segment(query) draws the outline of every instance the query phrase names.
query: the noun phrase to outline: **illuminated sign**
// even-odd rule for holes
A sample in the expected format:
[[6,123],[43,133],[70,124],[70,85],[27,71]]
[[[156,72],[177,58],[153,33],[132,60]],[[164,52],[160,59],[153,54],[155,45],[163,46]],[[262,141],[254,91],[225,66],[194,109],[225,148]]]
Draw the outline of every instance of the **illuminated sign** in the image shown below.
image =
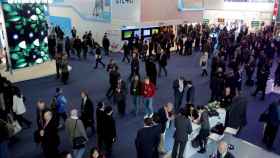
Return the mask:
[[8,3],[39,3],[37,4],[42,3],[44,4],[53,3],[53,0],[7,0]]
[[116,0],[116,4],[134,4],[135,1],[133,0]]

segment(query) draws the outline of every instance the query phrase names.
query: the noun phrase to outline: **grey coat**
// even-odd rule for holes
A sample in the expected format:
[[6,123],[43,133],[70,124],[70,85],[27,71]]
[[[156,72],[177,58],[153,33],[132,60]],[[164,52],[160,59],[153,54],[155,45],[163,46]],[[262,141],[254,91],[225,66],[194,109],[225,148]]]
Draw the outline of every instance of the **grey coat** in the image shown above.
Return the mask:
[[180,115],[178,115],[175,120],[175,125],[176,131],[175,129],[174,137],[175,141],[186,142],[188,141],[188,135],[192,133],[192,127],[190,119],[185,117],[186,116]]
[[[73,143],[73,139],[76,137],[78,137],[82,136],[88,140],[87,134],[86,133],[85,128],[81,120],[79,119],[68,118],[66,121],[65,125],[66,131],[68,135],[69,140],[71,143],[71,144]],[[77,121],[77,125],[76,123]]]

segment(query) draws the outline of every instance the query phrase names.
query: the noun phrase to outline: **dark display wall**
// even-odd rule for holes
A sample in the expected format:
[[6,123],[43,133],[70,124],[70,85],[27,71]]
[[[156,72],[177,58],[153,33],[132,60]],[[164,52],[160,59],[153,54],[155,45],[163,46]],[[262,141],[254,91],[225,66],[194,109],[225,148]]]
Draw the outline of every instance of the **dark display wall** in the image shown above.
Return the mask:
[[48,32],[47,17],[47,13],[48,9],[46,4],[14,4],[2,3],[7,33],[8,41],[10,52],[11,63],[13,69],[17,69],[32,66],[36,64],[40,64],[45,62],[49,60],[48,48],[47,39]]

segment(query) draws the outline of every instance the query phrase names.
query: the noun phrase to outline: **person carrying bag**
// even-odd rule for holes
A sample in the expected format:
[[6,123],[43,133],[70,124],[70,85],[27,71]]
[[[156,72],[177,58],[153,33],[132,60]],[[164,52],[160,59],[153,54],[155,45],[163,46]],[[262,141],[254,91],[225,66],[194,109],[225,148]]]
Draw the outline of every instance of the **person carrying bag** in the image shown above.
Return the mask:
[[73,144],[73,149],[80,149],[85,147],[87,140],[84,136],[76,136],[78,137],[75,136],[77,125],[78,120],[76,120],[75,125],[73,132],[74,133]]

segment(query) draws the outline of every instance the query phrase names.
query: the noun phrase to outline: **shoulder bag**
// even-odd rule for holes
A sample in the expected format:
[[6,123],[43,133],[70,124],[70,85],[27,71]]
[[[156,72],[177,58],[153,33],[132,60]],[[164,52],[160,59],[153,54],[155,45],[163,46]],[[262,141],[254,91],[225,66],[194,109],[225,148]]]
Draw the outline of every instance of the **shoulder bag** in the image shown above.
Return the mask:
[[77,124],[78,120],[76,120],[74,129],[73,130],[74,134],[73,143],[73,149],[80,149],[85,147],[87,141],[85,137],[83,136],[79,136],[77,137],[75,136]]

